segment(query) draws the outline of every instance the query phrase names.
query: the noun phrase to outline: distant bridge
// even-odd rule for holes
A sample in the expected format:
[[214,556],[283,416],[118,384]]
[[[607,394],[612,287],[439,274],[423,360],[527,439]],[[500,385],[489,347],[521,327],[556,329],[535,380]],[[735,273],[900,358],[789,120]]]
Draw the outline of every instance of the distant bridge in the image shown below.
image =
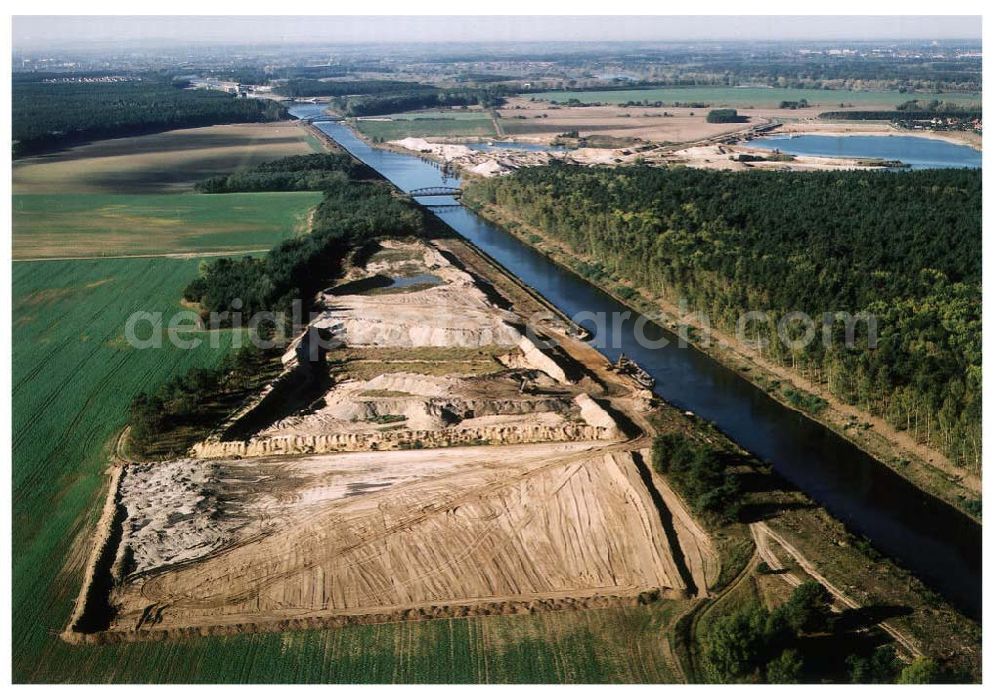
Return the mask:
[[460,197],[462,192],[461,188],[447,187],[442,186],[438,187],[427,187],[410,190],[409,195],[413,197]]

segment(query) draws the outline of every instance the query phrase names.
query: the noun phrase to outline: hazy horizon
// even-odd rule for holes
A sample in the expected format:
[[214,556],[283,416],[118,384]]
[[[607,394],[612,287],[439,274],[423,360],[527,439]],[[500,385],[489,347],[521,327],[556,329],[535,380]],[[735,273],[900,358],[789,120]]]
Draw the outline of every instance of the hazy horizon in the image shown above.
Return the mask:
[[12,49],[27,50],[53,47],[72,48],[111,43],[239,44],[262,43],[489,43],[659,41],[844,41],[981,40],[982,21],[980,16],[726,16],[163,16],[13,16]]

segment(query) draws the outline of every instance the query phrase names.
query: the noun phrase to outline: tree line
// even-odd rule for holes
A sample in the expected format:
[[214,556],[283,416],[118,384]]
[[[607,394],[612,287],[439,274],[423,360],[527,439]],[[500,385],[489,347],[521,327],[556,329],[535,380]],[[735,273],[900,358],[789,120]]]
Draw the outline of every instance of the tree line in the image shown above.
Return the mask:
[[[610,287],[625,282],[667,300],[687,299],[690,310],[704,312],[715,326],[734,334],[741,314],[760,310],[768,320],[747,324],[748,339],[761,339],[759,352],[828,388],[838,398],[883,418],[977,472],[981,464],[981,262],[981,170],[798,172],[724,172],[685,168],[664,169],[643,167],[596,169],[558,164],[473,183],[462,197],[473,204],[495,204],[566,244],[586,260],[577,263],[579,273]],[[787,346],[778,335],[778,319],[793,311],[804,312],[821,326],[826,312],[870,313],[877,321],[878,345],[868,348],[865,323],[858,324],[855,346],[846,345],[847,324],[833,321],[828,342],[814,340],[803,346]]]
[[726,521],[736,520],[741,500],[739,483],[735,475],[727,469],[724,457],[708,444],[690,439],[680,433],[668,433],[656,437],[652,447],[653,467],[658,473],[665,475],[673,486],[677,488],[696,513]]
[[[829,681],[863,684],[924,684],[969,681],[969,676],[950,672],[930,657],[919,657],[908,665],[899,659],[892,644],[883,644],[872,648],[862,635],[837,625],[844,624],[847,613],[837,616],[831,610],[832,597],[827,589],[815,580],[809,580],[796,587],[787,601],[770,611],[755,600],[715,619],[707,633],[703,648],[703,668],[709,681],[722,684],[745,683],[788,684]],[[769,573],[765,563],[758,573]],[[853,650],[845,659],[840,652]],[[865,610],[848,612],[863,615]],[[808,650],[811,644],[817,645],[818,649]]]
[[313,97],[332,97],[332,104],[346,116],[372,116],[430,108],[440,108],[477,105],[485,107],[500,106],[507,91],[502,85],[489,85],[474,87],[442,88],[430,84],[392,80],[366,80],[332,81],[312,79],[293,79],[274,88],[277,93],[294,98]]
[[343,97],[333,99],[334,106],[348,116],[371,116],[431,108],[445,108],[476,105],[486,108],[496,107],[503,103],[506,88],[498,86],[488,86],[480,88],[464,88],[405,91],[397,93]]
[[376,173],[367,166],[345,153],[326,153],[292,156],[267,162],[226,175],[217,176],[197,183],[195,187],[198,192],[215,194],[224,193],[277,191],[323,191],[345,185],[349,180],[362,180],[378,178]]
[[329,97],[336,97],[356,95],[375,95],[408,92],[433,92],[437,90],[435,86],[421,83],[395,80],[339,80],[335,81],[310,78],[294,78],[274,86],[273,91],[277,94],[294,98]]
[[711,109],[705,118],[708,123],[741,123],[746,122],[750,119],[747,116],[739,115],[736,109],[728,108],[723,109]]
[[140,135],[174,129],[199,127],[227,123],[277,121],[288,117],[284,106],[270,100],[247,99],[217,91],[184,89],[162,75],[150,74],[119,82],[47,82],[41,77],[15,80],[12,84],[12,128],[13,156],[17,157],[44,152],[90,140]]
[[[325,196],[313,214],[310,233],[281,242],[262,257],[220,258],[204,264],[200,273],[183,291],[185,300],[199,305],[203,314],[240,311],[243,327],[255,312],[286,313],[286,325],[278,325],[278,319],[259,329],[269,334],[288,329],[295,300],[308,312],[317,291],[341,275],[341,264],[351,252],[381,237],[419,235],[430,225],[425,212],[410,200],[398,197],[386,182],[352,179],[371,177],[372,171],[343,153],[290,156],[205,182],[201,189],[221,192],[258,191],[269,181],[279,191],[289,190],[286,175],[302,176],[298,183],[318,183]],[[258,383],[258,377],[274,357],[272,351],[261,351],[252,345],[228,356],[216,370],[195,369],[139,396],[132,403],[129,420],[133,447],[139,454],[158,454],[165,438],[180,431],[189,436],[179,441],[188,446],[221,418]]]
[[835,120],[888,120],[896,122],[930,120],[937,118],[945,119],[954,118],[965,120],[982,119],[982,104],[962,105],[935,99],[925,100],[911,99],[897,105],[895,111],[881,110],[851,111],[836,111],[820,113],[819,118]]
[[981,108],[958,108],[946,110],[882,110],[842,111],[821,112],[819,119],[834,120],[867,120],[896,121],[905,120],[910,121],[929,120],[937,118],[981,119],[982,115]]
[[308,234],[283,241],[262,257],[220,258],[205,265],[200,275],[184,289],[184,299],[199,304],[205,313],[231,311],[235,299],[242,301],[241,311],[246,318],[259,311],[287,312],[297,299],[308,309],[312,296],[339,273],[341,263],[355,246],[379,237],[417,235],[424,229],[426,213],[410,200],[398,197],[388,183],[350,179],[352,173],[367,177],[372,171],[354,162],[345,154],[302,156],[284,159],[232,175],[222,183],[204,187],[236,193],[241,182],[256,188],[269,182],[276,187],[288,186],[288,174],[301,183],[318,183],[325,196],[313,212],[311,230]]
[[261,387],[261,379],[268,374],[269,364],[276,360],[275,352],[262,350],[252,345],[247,345],[225,357],[218,367],[212,368],[193,368],[183,375],[178,375],[148,392],[140,392],[131,403],[129,413],[129,442],[132,455],[142,458],[179,455],[207,434],[214,425],[253,391]]

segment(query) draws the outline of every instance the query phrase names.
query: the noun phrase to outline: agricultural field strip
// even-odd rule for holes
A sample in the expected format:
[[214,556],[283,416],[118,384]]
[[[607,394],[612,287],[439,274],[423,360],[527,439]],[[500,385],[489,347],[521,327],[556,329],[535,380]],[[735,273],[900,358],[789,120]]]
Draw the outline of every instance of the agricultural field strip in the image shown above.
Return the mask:
[[[155,258],[149,258],[138,276],[131,278],[113,276],[76,287],[66,294],[52,293],[53,288],[44,288],[26,296],[16,293],[20,265],[15,263],[15,293],[14,304],[15,324],[22,323],[21,329],[15,328],[15,337],[20,330],[24,340],[21,346],[32,344],[46,347],[43,351],[33,350],[27,355],[23,350],[15,352],[12,396],[15,401],[31,392],[30,397],[43,396],[41,403],[28,412],[22,409],[16,411],[13,447],[16,452],[29,433],[17,427],[19,423],[35,424],[62,395],[67,385],[61,384],[40,392],[36,381],[43,373],[66,376],[65,380],[72,380],[86,372],[88,366],[100,352],[110,354],[97,360],[99,364],[106,365],[109,358],[119,370],[141,353],[125,346],[118,348],[114,343],[123,336],[124,318],[114,311],[122,305],[121,300],[112,290],[124,282],[140,283],[145,292],[144,297],[136,298],[128,304],[141,309],[163,307],[157,302],[146,304],[150,298],[156,298],[165,285],[177,283],[177,276],[160,274]],[[73,304],[69,302],[76,295],[99,301],[83,315],[77,314],[75,322],[67,322],[67,316],[62,312],[37,317],[26,313],[40,307]],[[31,273],[35,282],[49,278],[60,281],[74,279],[65,273],[73,260],[57,263],[40,272],[34,264]],[[73,346],[93,346],[92,350],[78,358],[77,363],[67,363],[65,358],[74,356]],[[19,374],[19,366],[29,361],[32,367]],[[80,334],[73,330],[74,326],[97,333]],[[70,426],[87,416],[80,411]],[[59,333],[58,343],[53,343],[49,337],[55,332]],[[115,264],[117,270],[130,261],[123,260]],[[107,379],[116,371],[109,371],[103,380]],[[39,322],[46,322],[42,327],[32,326]],[[28,327],[35,330],[25,336]],[[172,297],[169,306],[176,302]],[[91,262],[91,269],[98,268]],[[193,264],[184,265],[193,269]]]
[[[322,199],[319,193],[290,192],[284,193],[216,194],[127,194],[123,195],[49,194],[15,195],[13,201],[13,253],[15,259],[74,258],[85,257],[112,258],[208,252],[223,254],[265,249],[282,239],[305,232],[311,211]],[[74,255],[66,254],[67,249],[79,251]]]
[[81,193],[105,195],[174,193],[190,191],[194,184],[207,178],[282,157],[316,152],[319,141],[307,128],[291,121],[269,124],[242,124],[178,130],[143,136],[98,141],[41,157],[32,157],[15,161],[12,168],[12,190],[14,194],[48,194]]
[[98,255],[22,258],[12,259],[14,264],[23,263],[83,260],[141,259],[165,258],[174,259],[208,258],[233,256],[237,254],[262,254],[268,252],[272,248],[243,249],[228,251],[182,252],[169,252],[146,254]]
[[[14,567],[13,630],[27,658],[51,643],[68,610],[66,604],[79,587],[77,541],[89,538],[94,489],[101,487],[106,448],[123,421],[130,398],[149,384],[197,365],[213,365],[228,349],[234,333],[222,333],[220,351],[201,350],[132,350],[120,342],[125,317],[134,309],[167,310],[175,304],[181,288],[197,270],[195,261],[147,259],[56,262],[43,265],[14,265],[13,450]],[[26,668],[15,659],[16,673]],[[33,510],[51,512],[39,517]]]
[[879,105],[893,108],[902,101],[916,97],[966,104],[982,103],[981,93],[950,92],[946,93],[902,94],[893,91],[798,89],[790,88],[666,87],[660,88],[621,90],[567,90],[524,94],[519,96],[538,100],[564,102],[574,98],[585,103],[619,104],[629,102],[662,101],[666,107],[678,103],[705,103],[714,106],[773,107],[782,101],[796,101],[803,99],[814,105],[838,106],[843,103],[855,106],[868,106]]

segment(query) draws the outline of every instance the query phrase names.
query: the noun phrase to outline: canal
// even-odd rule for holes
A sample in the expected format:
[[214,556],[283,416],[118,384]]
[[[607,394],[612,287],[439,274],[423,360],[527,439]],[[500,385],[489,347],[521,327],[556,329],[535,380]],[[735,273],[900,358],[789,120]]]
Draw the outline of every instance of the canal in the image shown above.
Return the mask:
[[[655,392],[670,403],[711,422],[734,441],[773,466],[776,472],[814,499],[856,533],[868,537],[877,549],[900,562],[962,611],[978,619],[982,603],[982,530],[976,522],[921,490],[826,427],[782,405],[734,372],[693,348],[680,348],[675,335],[649,322],[591,284],[560,267],[521,241],[462,206],[434,208],[436,214],[456,232],[469,240],[572,318],[589,312],[600,317],[627,317],[621,324],[620,341],[613,342],[607,334],[610,323],[581,321],[596,333],[591,342],[613,361],[623,351],[656,378]],[[433,186],[459,186],[459,180],[419,157],[372,148],[341,123],[320,121],[314,125],[404,191]],[[292,114],[301,117],[320,115],[324,105],[293,106]],[[646,338],[641,343],[635,332],[638,322]],[[664,343],[660,348],[649,348],[649,343]]]

